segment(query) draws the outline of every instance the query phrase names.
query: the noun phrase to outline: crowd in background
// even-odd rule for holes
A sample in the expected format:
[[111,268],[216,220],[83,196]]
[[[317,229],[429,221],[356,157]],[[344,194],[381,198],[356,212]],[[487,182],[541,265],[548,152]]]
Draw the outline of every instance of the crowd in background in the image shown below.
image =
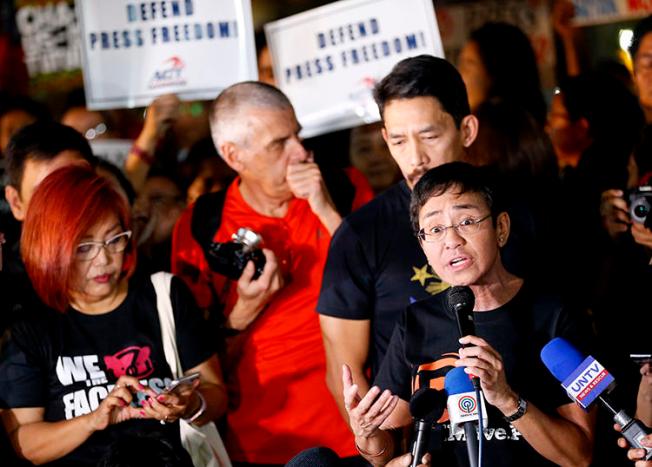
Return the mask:
[[[325,445],[342,465],[382,465],[405,452],[397,437],[382,439],[363,427],[364,413],[355,410],[367,393],[380,398],[379,413],[402,407],[395,397],[378,389],[393,388],[383,355],[399,359],[392,331],[407,305],[441,294],[448,286],[445,275],[435,272],[425,233],[418,238],[420,215],[409,212],[411,192],[430,168],[459,161],[485,169],[500,192],[509,221],[504,240],[498,214],[493,221],[505,280],[557,294],[585,326],[588,347],[619,381],[613,397],[652,429],[652,367],[632,361],[629,355],[652,352],[649,286],[652,276],[652,196],[637,187],[652,185],[652,16],[638,22],[631,47],[633,73],[615,62],[588,69],[573,43],[576,33],[561,9],[553,15],[565,63],[549,103],[544,97],[533,50],[523,31],[507,23],[487,23],[472,33],[453,67],[421,57],[406,70],[396,69],[374,91],[384,121],[303,141],[291,101],[275,88],[266,45],[259,43],[260,82],[239,83],[226,89],[212,102],[182,102],[174,95],[161,95],[147,108],[139,131],[118,112],[88,111],[79,92],[73,93],[57,122],[44,106],[25,97],[3,97],[0,103],[0,150],[5,189],[0,214],[0,400],[4,430],[0,446],[0,459],[58,465],[131,465],[134,444],[169,465],[190,465],[179,442],[177,420],[216,421],[233,465],[283,465],[306,448]],[[557,465],[631,466],[607,415],[599,413],[585,439],[559,424],[557,428],[587,456],[554,457],[535,436],[536,452]],[[158,297],[149,277],[158,270],[175,273],[170,289],[183,372],[200,374],[201,381],[179,394],[159,394],[172,377],[166,363],[158,325]],[[241,226],[262,236],[261,254],[233,273],[216,247],[229,242]],[[93,155],[92,142],[117,137],[135,141],[121,168]],[[423,72],[426,85],[405,77],[416,70]],[[448,142],[447,124],[456,141]]]

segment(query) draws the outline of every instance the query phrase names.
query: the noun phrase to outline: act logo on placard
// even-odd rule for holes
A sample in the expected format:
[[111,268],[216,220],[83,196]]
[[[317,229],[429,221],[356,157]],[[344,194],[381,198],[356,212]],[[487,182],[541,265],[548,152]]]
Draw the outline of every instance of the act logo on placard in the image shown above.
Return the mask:
[[185,85],[186,81],[183,76],[183,72],[185,68],[185,63],[177,56],[173,56],[164,61],[159,69],[155,70],[148,87],[151,89],[169,86]]

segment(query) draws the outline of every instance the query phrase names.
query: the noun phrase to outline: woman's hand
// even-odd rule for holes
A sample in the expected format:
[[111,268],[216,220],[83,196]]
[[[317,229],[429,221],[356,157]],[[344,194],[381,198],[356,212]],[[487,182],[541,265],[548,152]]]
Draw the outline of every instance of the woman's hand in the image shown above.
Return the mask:
[[479,377],[484,396],[488,403],[496,407],[505,415],[510,415],[517,410],[518,398],[507,382],[502,358],[500,354],[483,339],[476,336],[465,336],[458,341],[463,344],[471,346],[459,349],[460,359],[455,362],[455,366],[465,367],[466,373]]
[[196,390],[200,384],[200,380],[196,379],[190,388],[177,392],[163,393],[149,398],[143,402],[143,407],[145,412],[148,417],[156,419],[166,423],[172,423],[176,421],[180,418],[189,418],[201,408],[201,400],[199,395]]
[[122,376],[117,381],[115,385],[111,391],[96,410],[87,415],[93,431],[98,431],[106,428],[110,425],[120,423],[129,419],[146,417],[146,413],[141,408],[131,407],[134,393],[140,391],[145,392],[151,395],[155,395],[154,391],[140,384],[136,378],[127,376]]
[[347,365],[343,365],[343,386],[344,404],[349,417],[350,426],[356,438],[371,438],[395,408],[398,402],[398,396],[392,395],[389,390],[382,391],[376,386],[372,387],[362,399],[358,393],[358,386],[353,383],[351,372]]

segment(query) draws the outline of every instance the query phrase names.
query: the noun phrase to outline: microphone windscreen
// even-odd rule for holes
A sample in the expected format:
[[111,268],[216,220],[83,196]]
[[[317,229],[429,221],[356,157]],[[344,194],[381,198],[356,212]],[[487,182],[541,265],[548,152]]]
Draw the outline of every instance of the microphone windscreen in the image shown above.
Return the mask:
[[474,392],[474,387],[470,378],[470,375],[465,372],[463,367],[456,367],[450,370],[449,370],[445,377],[444,384],[445,391],[448,396],[469,392]]
[[441,417],[446,406],[446,396],[443,391],[441,391],[427,387],[423,387],[416,391],[411,398],[409,404],[410,412],[413,418],[429,422],[436,422]]
[[581,365],[585,358],[575,347],[566,340],[560,337],[553,339],[543,347],[540,353],[541,359],[544,364],[556,379],[561,382],[565,381],[570,374]]
[[455,286],[449,288],[447,292],[447,303],[450,310],[455,313],[461,309],[469,310],[472,311],[475,303],[475,298],[471,289],[466,286]]

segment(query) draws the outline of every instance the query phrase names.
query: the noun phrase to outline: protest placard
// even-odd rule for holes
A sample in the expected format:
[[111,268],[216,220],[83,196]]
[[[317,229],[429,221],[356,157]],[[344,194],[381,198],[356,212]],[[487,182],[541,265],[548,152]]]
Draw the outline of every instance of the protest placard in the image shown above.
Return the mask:
[[166,0],[148,1],[114,0],[109,1],[79,0],[77,4],[82,42],[82,57],[87,104],[90,109],[145,106],[156,96],[167,93],[176,93],[183,99],[212,99],[225,87],[242,80],[257,79],[257,72],[250,0]]
[[443,50],[431,0],[343,0],[264,25],[272,57],[277,84],[287,94],[294,106],[303,129],[302,135],[308,137],[379,120],[378,112],[372,96],[373,85],[388,73],[396,63],[407,57],[423,54],[443,56]]
[[573,0],[575,11],[574,24],[578,26],[585,26],[629,20],[652,14],[652,0]]
[[[29,78],[29,92],[31,96],[41,99],[51,99],[58,94],[65,94],[82,85],[79,30],[73,0],[55,0],[51,1],[35,0],[15,0],[15,23],[20,36],[24,62]],[[16,68],[8,71],[15,75],[20,72]]]

